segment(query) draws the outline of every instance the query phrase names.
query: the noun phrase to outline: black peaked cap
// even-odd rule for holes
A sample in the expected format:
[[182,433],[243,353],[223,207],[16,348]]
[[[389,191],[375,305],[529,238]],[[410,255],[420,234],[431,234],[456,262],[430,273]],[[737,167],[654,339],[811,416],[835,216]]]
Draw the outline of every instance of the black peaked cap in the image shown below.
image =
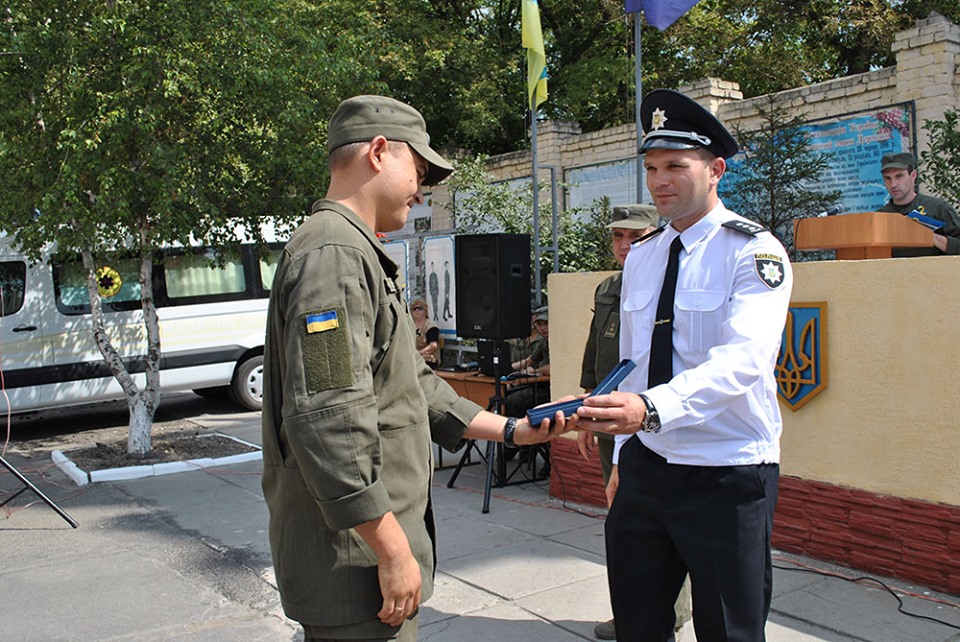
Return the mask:
[[719,157],[730,158],[738,152],[738,145],[732,136],[716,117],[696,102],[680,92],[667,89],[656,89],[647,94],[640,105],[641,125],[645,133],[641,147],[642,151],[658,148],[673,149],[692,149],[702,147]]

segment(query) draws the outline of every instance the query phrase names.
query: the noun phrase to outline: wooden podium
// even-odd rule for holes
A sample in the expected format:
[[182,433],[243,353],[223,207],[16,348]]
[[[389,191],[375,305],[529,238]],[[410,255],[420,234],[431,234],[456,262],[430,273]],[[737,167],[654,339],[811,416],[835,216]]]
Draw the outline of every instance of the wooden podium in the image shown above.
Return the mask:
[[798,219],[794,223],[794,238],[796,250],[836,249],[837,259],[845,260],[891,258],[893,247],[932,247],[934,232],[925,226],[898,213],[886,212],[865,212],[823,217]]

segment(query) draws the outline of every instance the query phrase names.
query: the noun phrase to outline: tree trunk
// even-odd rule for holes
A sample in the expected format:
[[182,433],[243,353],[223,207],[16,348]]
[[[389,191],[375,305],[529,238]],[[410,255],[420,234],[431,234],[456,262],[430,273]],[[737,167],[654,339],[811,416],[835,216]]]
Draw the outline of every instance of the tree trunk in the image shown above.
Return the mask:
[[128,397],[129,419],[127,452],[133,454],[148,454],[152,447],[151,435],[154,415],[156,407],[155,403],[150,403],[150,396],[141,391],[131,397]]
[[151,434],[154,414],[159,404],[161,394],[159,370],[161,352],[158,317],[152,289],[152,272],[153,262],[148,242],[149,226],[145,222],[141,226],[141,237],[140,250],[141,256],[139,276],[141,288],[141,302],[147,338],[147,354],[143,357],[146,382],[144,389],[140,390],[127,368],[121,356],[110,340],[105,327],[105,320],[96,275],[98,267],[94,261],[93,252],[89,250],[81,252],[84,265],[88,275],[87,283],[95,341],[110,370],[127,396],[129,415],[128,438],[128,452],[132,454],[147,454],[151,448]]

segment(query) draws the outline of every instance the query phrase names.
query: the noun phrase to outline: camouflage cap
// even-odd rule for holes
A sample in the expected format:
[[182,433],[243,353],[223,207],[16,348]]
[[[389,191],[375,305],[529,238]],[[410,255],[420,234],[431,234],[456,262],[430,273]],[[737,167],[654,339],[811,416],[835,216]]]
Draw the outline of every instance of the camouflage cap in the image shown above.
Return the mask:
[[882,156],[881,163],[881,172],[890,169],[905,169],[911,171],[917,167],[916,159],[913,154],[906,152],[900,152],[898,153],[889,153]]
[[454,167],[429,146],[430,139],[422,115],[413,107],[389,97],[373,95],[361,95],[344,100],[331,118],[328,129],[328,152],[346,144],[369,141],[380,134],[389,140],[405,142],[429,163],[429,170],[423,185],[435,185],[451,174]]
[[654,205],[634,204],[626,205],[614,206],[611,222],[605,227],[608,229],[643,229],[651,227],[657,227],[659,223],[659,217],[656,209]]

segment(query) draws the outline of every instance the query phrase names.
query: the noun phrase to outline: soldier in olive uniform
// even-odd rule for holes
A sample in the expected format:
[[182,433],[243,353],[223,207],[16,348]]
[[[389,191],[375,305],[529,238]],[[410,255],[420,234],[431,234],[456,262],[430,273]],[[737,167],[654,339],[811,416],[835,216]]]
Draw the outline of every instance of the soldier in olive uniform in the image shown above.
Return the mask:
[[415,349],[412,322],[396,280],[399,270],[383,250],[375,234],[402,228],[413,205],[422,203],[421,185],[434,185],[451,173],[452,167],[430,147],[423,116],[406,104],[382,96],[359,96],[343,101],[329,123],[330,181],[326,197],[313,205],[311,217],[293,234],[280,259],[271,294],[264,359],[265,383],[263,410],[263,489],[270,514],[270,542],[284,613],[304,626],[306,640],[416,640],[418,606],[433,593],[434,554],[430,488],[433,465],[432,440],[453,451],[469,439],[500,440],[512,445],[539,443],[559,433],[546,422],[536,430],[523,419],[505,419],[461,398],[427,366]]
[[881,160],[881,172],[890,200],[877,211],[907,214],[916,210],[919,214],[944,222],[943,226],[934,233],[932,248],[893,248],[893,257],[907,257],[949,254],[954,255],[960,254],[960,220],[954,207],[942,199],[918,193],[916,188],[917,172],[917,162],[913,154],[906,152],[884,154]]
[[[620,293],[622,282],[622,271],[603,279],[596,289],[594,297],[594,313],[582,361],[580,386],[587,392],[592,391],[605,376],[619,363],[620,357],[619,335]],[[657,227],[659,218],[653,205],[639,205],[614,206],[612,222],[606,226],[611,232],[612,250],[618,265],[622,268],[632,244]],[[612,465],[614,439],[612,435],[595,433],[605,485],[609,481]],[[580,451],[587,459],[593,443],[594,434],[582,430],[578,435]]]

